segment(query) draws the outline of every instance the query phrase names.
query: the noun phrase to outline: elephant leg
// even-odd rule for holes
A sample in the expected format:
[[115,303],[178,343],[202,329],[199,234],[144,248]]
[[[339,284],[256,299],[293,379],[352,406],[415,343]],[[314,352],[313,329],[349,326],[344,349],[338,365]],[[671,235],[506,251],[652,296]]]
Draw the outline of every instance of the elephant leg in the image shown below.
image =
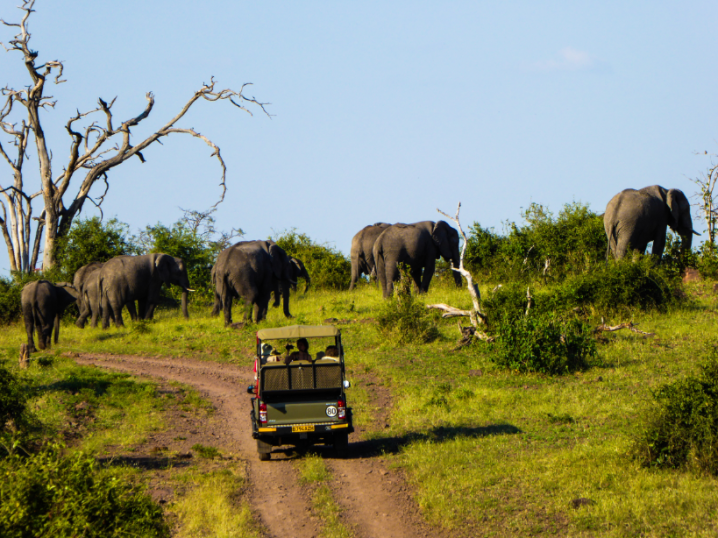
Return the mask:
[[349,290],[353,290],[360,276],[358,260],[352,260],[351,269],[351,280]]
[[[128,301],[125,305],[132,321],[136,321],[139,319],[137,313],[134,299],[130,301]],[[140,312],[142,312],[142,301],[138,301],[140,305]]]
[[[280,284],[277,280],[273,285],[272,292],[274,296],[274,301],[272,306],[277,308],[280,304],[280,298],[284,297],[285,288],[289,289],[284,283]],[[286,305],[285,307],[285,316],[286,314]],[[292,316],[287,316],[290,317]]]
[[93,329],[97,327],[98,318],[100,313],[98,308],[97,306],[92,310],[91,317],[91,326]]
[[215,317],[215,316],[219,315],[219,313],[222,309],[222,303],[220,295],[215,291],[214,296],[214,303],[213,308],[211,312],[211,316]]
[[286,318],[293,318],[289,310],[290,288],[288,284],[282,284],[282,291],[283,311]]
[[435,270],[435,266],[436,262],[435,258],[430,256],[425,265],[423,269],[423,274],[421,282],[420,291],[424,293],[428,292],[429,286]]
[[384,281],[381,283],[383,284],[384,298],[388,298],[392,295],[394,286],[394,282],[399,280],[400,274],[398,267],[398,263],[394,261],[392,262],[386,262],[385,267]]
[[54,338],[54,343],[57,344],[59,340],[60,324],[60,320],[62,316],[63,312],[59,312],[55,315],[53,333],[54,333],[53,340]]
[[28,340],[28,353],[36,352],[33,336],[35,329],[35,325],[33,311],[32,306],[25,304],[22,309],[25,326]]
[[[124,327],[124,324],[122,316],[122,310],[123,306],[121,301],[116,297],[108,298],[109,309],[114,317],[114,323],[117,328]],[[108,326],[109,324],[109,312],[107,313],[108,319]]]
[[231,311],[232,305],[232,296],[228,293],[222,298],[223,312],[224,312],[225,324],[224,322],[225,327],[232,324],[232,315]]
[[658,236],[654,239],[652,247],[652,255],[657,257],[659,260],[662,256],[665,248],[666,238],[665,230],[662,236],[659,232]]
[[419,265],[412,265],[410,268],[410,274],[414,285],[414,289],[419,293],[423,292],[422,285],[422,267]]
[[83,329],[86,323],[87,319],[91,313],[91,309],[87,301],[83,300],[81,306],[80,314],[75,323],[77,327]]

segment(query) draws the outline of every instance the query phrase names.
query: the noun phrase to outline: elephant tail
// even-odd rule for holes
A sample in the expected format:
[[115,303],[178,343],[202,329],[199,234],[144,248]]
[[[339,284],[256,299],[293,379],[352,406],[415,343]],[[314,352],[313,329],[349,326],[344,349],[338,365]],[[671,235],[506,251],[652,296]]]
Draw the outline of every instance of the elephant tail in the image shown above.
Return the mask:
[[617,223],[613,222],[611,225],[609,231],[607,235],[608,242],[606,252],[606,261],[609,261],[611,251],[615,252],[617,245],[618,240],[616,231]]

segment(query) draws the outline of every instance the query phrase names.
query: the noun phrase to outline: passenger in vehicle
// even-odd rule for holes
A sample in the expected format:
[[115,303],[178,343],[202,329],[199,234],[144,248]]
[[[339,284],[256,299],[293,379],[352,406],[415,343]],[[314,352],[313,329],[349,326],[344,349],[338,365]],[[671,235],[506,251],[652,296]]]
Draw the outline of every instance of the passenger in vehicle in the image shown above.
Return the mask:
[[[289,364],[293,361],[302,360],[311,361],[312,359],[311,355],[308,352],[309,344],[306,338],[300,338],[297,342],[298,351],[293,352],[290,354],[288,354],[285,360],[285,364]],[[288,350],[292,348],[288,348]]]
[[339,358],[339,348],[335,345],[330,345],[326,348],[325,353],[325,357],[332,358]]

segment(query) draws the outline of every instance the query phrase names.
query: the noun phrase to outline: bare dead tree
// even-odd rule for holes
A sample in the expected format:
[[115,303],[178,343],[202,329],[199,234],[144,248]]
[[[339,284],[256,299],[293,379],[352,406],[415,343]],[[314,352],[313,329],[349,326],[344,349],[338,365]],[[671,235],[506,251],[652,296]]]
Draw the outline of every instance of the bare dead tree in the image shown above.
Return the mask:
[[[36,265],[42,243],[43,249],[43,270],[55,266],[54,252],[57,239],[67,234],[74,218],[80,213],[87,200],[100,208],[109,190],[109,171],[134,156],[144,163],[143,150],[171,134],[187,134],[199,139],[209,146],[221,166],[220,197],[216,205],[223,201],[226,191],[226,166],[218,147],[207,137],[192,128],[178,128],[177,124],[197,101],[226,101],[251,115],[250,106],[256,106],[268,115],[264,104],[242,93],[250,84],[244,84],[239,91],[228,89],[216,90],[214,77],[194,93],[178,113],[150,136],[135,144],[131,144],[131,129],[149,117],[154,105],[154,97],[151,92],[146,94],[147,104],[144,110],[134,117],[118,123],[113,116],[112,108],[116,98],[109,102],[99,99],[97,108],[77,114],[68,120],[65,128],[70,138],[70,156],[60,173],[53,174],[52,157],[41,123],[40,111],[54,106],[53,96],[45,95],[45,82],[54,75],[54,84],[62,83],[64,63],[56,60],[37,64],[38,52],[29,48],[31,36],[28,30],[28,19],[34,11],[35,0],[26,0],[20,8],[25,13],[20,23],[10,23],[0,20],[5,26],[20,29],[8,44],[1,43],[6,52],[20,52],[32,82],[20,90],[7,86],[0,91],[4,103],[0,109],[0,129],[13,140],[8,148],[0,144],[0,154],[12,169],[12,185],[5,186],[0,181],[1,200],[0,227],[7,246],[12,270],[30,272]],[[40,189],[33,193],[25,183],[22,167],[26,164],[27,148],[32,138],[35,143],[40,174]],[[41,195],[44,203],[40,216],[33,217],[32,201]],[[104,191],[99,196],[91,197],[90,193],[96,183],[104,183]],[[20,110],[21,120],[13,121],[15,110]],[[37,224],[31,249],[33,219]],[[96,115],[100,115],[100,120],[91,120]],[[76,174],[82,178],[73,182]]]
[[460,256],[459,267],[454,267],[452,261],[452,270],[460,273],[466,280],[468,290],[472,300],[473,310],[464,310],[456,308],[446,304],[439,304],[427,305],[427,308],[443,310],[445,313],[441,316],[444,318],[464,316],[468,316],[474,329],[466,333],[462,331],[465,337],[476,337],[490,342],[494,339],[478,331],[479,324],[486,324],[486,317],[481,310],[481,302],[480,293],[477,285],[473,282],[473,278],[471,274],[464,266],[464,258],[466,249],[468,244],[468,240],[461,226],[459,219],[459,215],[461,204],[459,201],[455,218],[438,209],[436,210],[443,215],[456,224],[463,239],[463,246]]

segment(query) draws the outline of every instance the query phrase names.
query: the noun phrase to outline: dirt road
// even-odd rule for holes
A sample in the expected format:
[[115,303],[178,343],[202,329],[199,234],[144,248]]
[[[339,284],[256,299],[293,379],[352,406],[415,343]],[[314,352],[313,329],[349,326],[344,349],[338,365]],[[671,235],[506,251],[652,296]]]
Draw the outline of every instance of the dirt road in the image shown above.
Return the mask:
[[[253,368],[187,359],[167,359],[133,356],[82,354],[75,360],[80,364],[89,365],[186,384],[194,387],[216,407],[208,444],[237,455],[247,463],[250,486],[249,498],[254,512],[269,536],[275,538],[312,538],[320,533],[320,522],[312,513],[306,490],[298,483],[298,477],[293,465],[284,453],[275,451],[270,462],[259,462],[255,442],[252,438],[249,419],[250,397],[245,388],[253,382]],[[335,500],[343,509],[343,520],[359,538],[398,538],[424,536],[443,536],[442,531],[426,524],[420,516],[403,476],[398,472],[387,468],[377,457],[371,443],[362,442],[356,433],[351,436],[348,458],[334,459],[328,450],[323,453],[327,465],[333,472],[334,480],[331,485]]]

